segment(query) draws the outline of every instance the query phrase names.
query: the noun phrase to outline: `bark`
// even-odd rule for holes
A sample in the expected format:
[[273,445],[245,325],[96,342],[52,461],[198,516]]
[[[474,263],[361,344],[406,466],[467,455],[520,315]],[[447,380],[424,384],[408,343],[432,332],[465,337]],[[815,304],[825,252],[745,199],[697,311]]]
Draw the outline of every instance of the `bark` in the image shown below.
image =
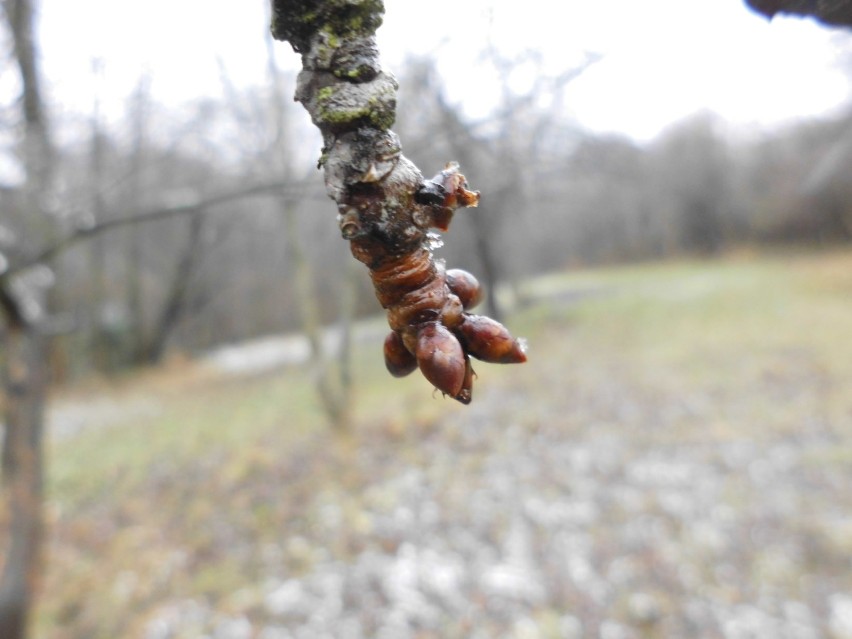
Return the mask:
[[[103,309],[107,296],[107,248],[102,238],[96,237],[90,242],[89,263],[90,274],[87,326],[88,349],[94,369],[102,372],[108,370],[111,357],[109,339],[106,333],[103,321]],[[100,99],[96,94],[91,121],[89,193],[91,212],[95,220],[104,220],[106,209],[103,195],[104,169],[105,160],[104,137],[100,120]],[[102,64],[96,60],[93,64],[93,70],[96,75],[101,75]]]
[[[143,302],[142,263],[142,239],[136,229],[128,228],[125,232],[124,242],[126,247],[125,283],[127,308],[131,323],[132,335],[130,339],[129,361],[135,364],[142,363],[144,355],[144,332],[146,324],[146,311]],[[145,149],[144,141],[148,133],[148,116],[150,107],[149,92],[150,79],[146,76],[140,80],[133,99],[132,118],[133,149],[131,156],[131,180],[128,200],[136,206],[143,200],[143,173]]]
[[[42,318],[34,317],[13,291],[11,266],[0,278],[0,307],[2,311],[3,360],[2,365],[5,416],[5,433],[2,456],[2,477],[3,497],[8,509],[9,532],[2,555],[5,559],[0,577],[0,636],[4,639],[21,639],[25,637],[40,567],[40,554],[43,524],[43,435],[47,362],[43,336],[37,323]],[[52,231],[46,206],[51,180],[53,157],[42,96],[33,28],[34,5],[30,0],[5,0],[2,4],[12,37],[15,61],[21,78],[22,93],[20,102],[24,131],[21,158],[26,175],[25,194],[25,210],[33,228],[44,224],[43,235],[49,236]]]
[[[443,265],[433,260],[430,228],[447,229],[456,208],[477,205],[480,194],[471,192],[454,162],[431,180],[425,180],[415,165],[402,155],[400,141],[390,128],[396,118],[396,79],[381,69],[375,35],[385,9],[381,0],[273,0],[272,34],[278,39],[286,40],[302,55],[302,65],[295,97],[301,102],[322,134],[324,146],[320,164],[323,168],[327,193],[336,202],[341,235],[349,241],[353,256],[368,267],[380,303],[387,310],[392,332],[385,343],[386,364],[393,375],[410,373],[412,361],[438,389],[464,403],[470,403],[473,374],[469,356],[507,363],[525,361],[523,345],[509,337],[503,326],[474,322],[447,281]],[[474,340],[464,331],[465,325],[500,337],[501,344],[511,343],[511,354],[487,352],[483,340]]]
[[187,301],[192,277],[202,256],[203,208],[193,213],[189,220],[188,238],[180,255],[165,302],[153,329],[143,348],[143,359],[146,363],[155,364],[161,361],[166,351],[169,339],[183,314]]
[[53,154],[48,132],[47,121],[42,95],[41,82],[38,66],[37,53],[34,40],[34,6],[32,0],[4,0],[3,6],[8,24],[12,33],[15,62],[21,78],[21,106],[24,124],[23,149],[23,162],[26,167],[28,190],[33,196],[38,198],[44,195],[39,187],[50,181]]
[[5,562],[0,580],[0,637],[7,639],[20,639],[25,637],[28,618],[38,579],[43,522],[42,504],[43,498],[43,457],[42,446],[46,381],[44,339],[34,327],[12,322],[3,333],[4,361],[3,382],[6,393],[5,418],[6,429],[2,462],[3,487],[6,495],[10,518],[8,539],[5,544]]
[[852,26],[852,0],[747,0],[747,4],[756,11],[770,18],[778,13],[782,13],[803,16],[811,16],[828,25],[837,26]]

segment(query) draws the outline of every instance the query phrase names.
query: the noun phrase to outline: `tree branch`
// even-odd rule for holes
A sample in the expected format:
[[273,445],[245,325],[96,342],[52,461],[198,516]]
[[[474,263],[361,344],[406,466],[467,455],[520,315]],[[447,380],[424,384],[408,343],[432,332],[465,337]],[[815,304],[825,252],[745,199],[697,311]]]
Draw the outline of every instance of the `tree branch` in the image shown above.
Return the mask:
[[385,361],[390,373],[401,377],[419,367],[424,376],[443,392],[466,404],[471,401],[473,373],[470,355],[489,361],[509,363],[525,361],[523,346],[495,321],[462,312],[479,297],[477,281],[469,274],[448,278],[442,264],[433,260],[429,228],[447,229],[457,207],[477,205],[480,193],[467,190],[467,183],[454,162],[431,180],[425,180],[415,165],[402,155],[399,139],[390,129],[396,114],[396,80],[381,69],[374,31],[381,25],[384,8],[382,0],[273,0],[272,34],[278,39],[287,40],[303,58],[295,94],[323,135],[324,147],[321,159],[327,192],[337,205],[342,236],[349,241],[353,256],[368,267],[380,303],[387,311],[392,332],[385,341]]
[[269,183],[255,185],[216,195],[206,199],[186,204],[155,209],[121,218],[99,221],[89,226],[81,226],[68,235],[30,256],[22,256],[17,259],[10,260],[10,264],[6,271],[0,274],[0,285],[13,275],[26,269],[49,261],[73,245],[81,241],[117,228],[166,219],[192,213],[205,211],[219,205],[254,195],[287,191],[298,192],[309,188],[309,184],[294,184],[290,182],[277,181]]

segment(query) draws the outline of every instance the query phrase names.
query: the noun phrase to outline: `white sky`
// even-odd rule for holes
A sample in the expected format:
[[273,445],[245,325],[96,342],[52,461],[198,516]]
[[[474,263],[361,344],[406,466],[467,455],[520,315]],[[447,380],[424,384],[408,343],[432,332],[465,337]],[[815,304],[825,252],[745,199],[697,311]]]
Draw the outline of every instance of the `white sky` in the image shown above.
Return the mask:
[[[499,96],[498,83],[484,73],[485,83],[471,84],[478,58],[490,41],[505,57],[540,48],[548,71],[557,73],[576,64],[586,50],[605,56],[567,89],[564,115],[595,131],[620,131],[640,140],[649,139],[671,122],[700,110],[713,110],[736,125],[770,127],[794,118],[834,112],[851,103],[850,84],[836,62],[841,52],[852,58],[852,31],[825,29],[808,20],[777,19],[771,23],[747,10],[742,0],[525,0],[513,3],[508,0],[386,0],[386,24],[378,31],[384,66],[399,71],[406,56],[436,54],[453,102],[464,105],[471,114],[483,115]],[[116,118],[143,71],[153,75],[152,96],[170,107],[222,92],[217,59],[221,60],[235,85],[256,85],[265,82],[266,0],[150,0],[132,3],[113,0],[42,0],[41,21],[42,58],[53,102],[68,111],[90,112],[94,88],[99,85],[105,110]],[[300,61],[287,44],[278,43],[280,65],[294,69]],[[97,85],[91,68],[95,57],[104,60],[104,77]],[[514,80],[520,88],[531,80],[521,74]]]

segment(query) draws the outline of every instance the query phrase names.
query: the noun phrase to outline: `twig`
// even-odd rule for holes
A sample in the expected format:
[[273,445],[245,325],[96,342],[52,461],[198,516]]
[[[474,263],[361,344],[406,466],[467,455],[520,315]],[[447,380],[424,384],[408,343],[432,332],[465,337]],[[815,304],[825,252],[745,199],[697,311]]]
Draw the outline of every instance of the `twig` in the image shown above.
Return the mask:
[[399,139],[390,129],[395,119],[397,82],[381,69],[375,35],[385,9],[381,0],[273,0],[272,34],[278,39],[287,41],[303,56],[296,94],[323,135],[324,146],[320,164],[324,169],[326,191],[337,204],[341,234],[349,241],[353,256],[368,267],[379,301],[386,310],[392,331],[385,341],[385,362],[392,375],[403,376],[417,368],[441,391],[466,404],[471,401],[473,373],[470,355],[488,361],[508,363],[526,361],[523,345],[512,338],[504,327],[491,319],[463,312],[480,298],[477,281],[464,271],[447,272],[433,257],[429,228],[447,230],[456,208],[477,205],[480,193],[470,191],[455,162],[431,180],[425,180],[417,167],[402,154]]
[[69,234],[32,255],[20,257],[11,261],[8,269],[0,275],[0,283],[15,274],[34,266],[48,262],[71,246],[81,241],[117,228],[161,220],[197,212],[202,212],[232,201],[255,195],[285,191],[302,191],[309,185],[286,182],[271,182],[235,190],[213,196],[209,198],[186,204],[159,208],[136,214],[114,219],[99,221],[87,226],[80,226]]

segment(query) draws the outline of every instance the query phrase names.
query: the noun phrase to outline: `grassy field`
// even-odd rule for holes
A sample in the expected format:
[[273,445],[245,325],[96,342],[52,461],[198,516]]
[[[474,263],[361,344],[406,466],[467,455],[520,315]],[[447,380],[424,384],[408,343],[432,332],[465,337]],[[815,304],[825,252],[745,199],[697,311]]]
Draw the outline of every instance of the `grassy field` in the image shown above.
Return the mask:
[[[327,429],[305,370],[238,379],[221,376],[187,363],[85,391],[147,410],[55,440],[49,453],[50,546],[35,635],[43,638],[192,637],[282,639],[301,637],[852,637],[852,251],[818,254],[733,255],[718,261],[676,262],[572,272],[536,280],[525,289],[531,301],[506,321],[514,333],[530,338],[530,362],[521,368],[481,364],[471,407],[436,397],[422,377],[393,380],[383,371],[380,343],[357,345],[354,366],[358,373],[354,427],[343,435]],[[90,399],[79,389],[58,391],[56,403]]]

